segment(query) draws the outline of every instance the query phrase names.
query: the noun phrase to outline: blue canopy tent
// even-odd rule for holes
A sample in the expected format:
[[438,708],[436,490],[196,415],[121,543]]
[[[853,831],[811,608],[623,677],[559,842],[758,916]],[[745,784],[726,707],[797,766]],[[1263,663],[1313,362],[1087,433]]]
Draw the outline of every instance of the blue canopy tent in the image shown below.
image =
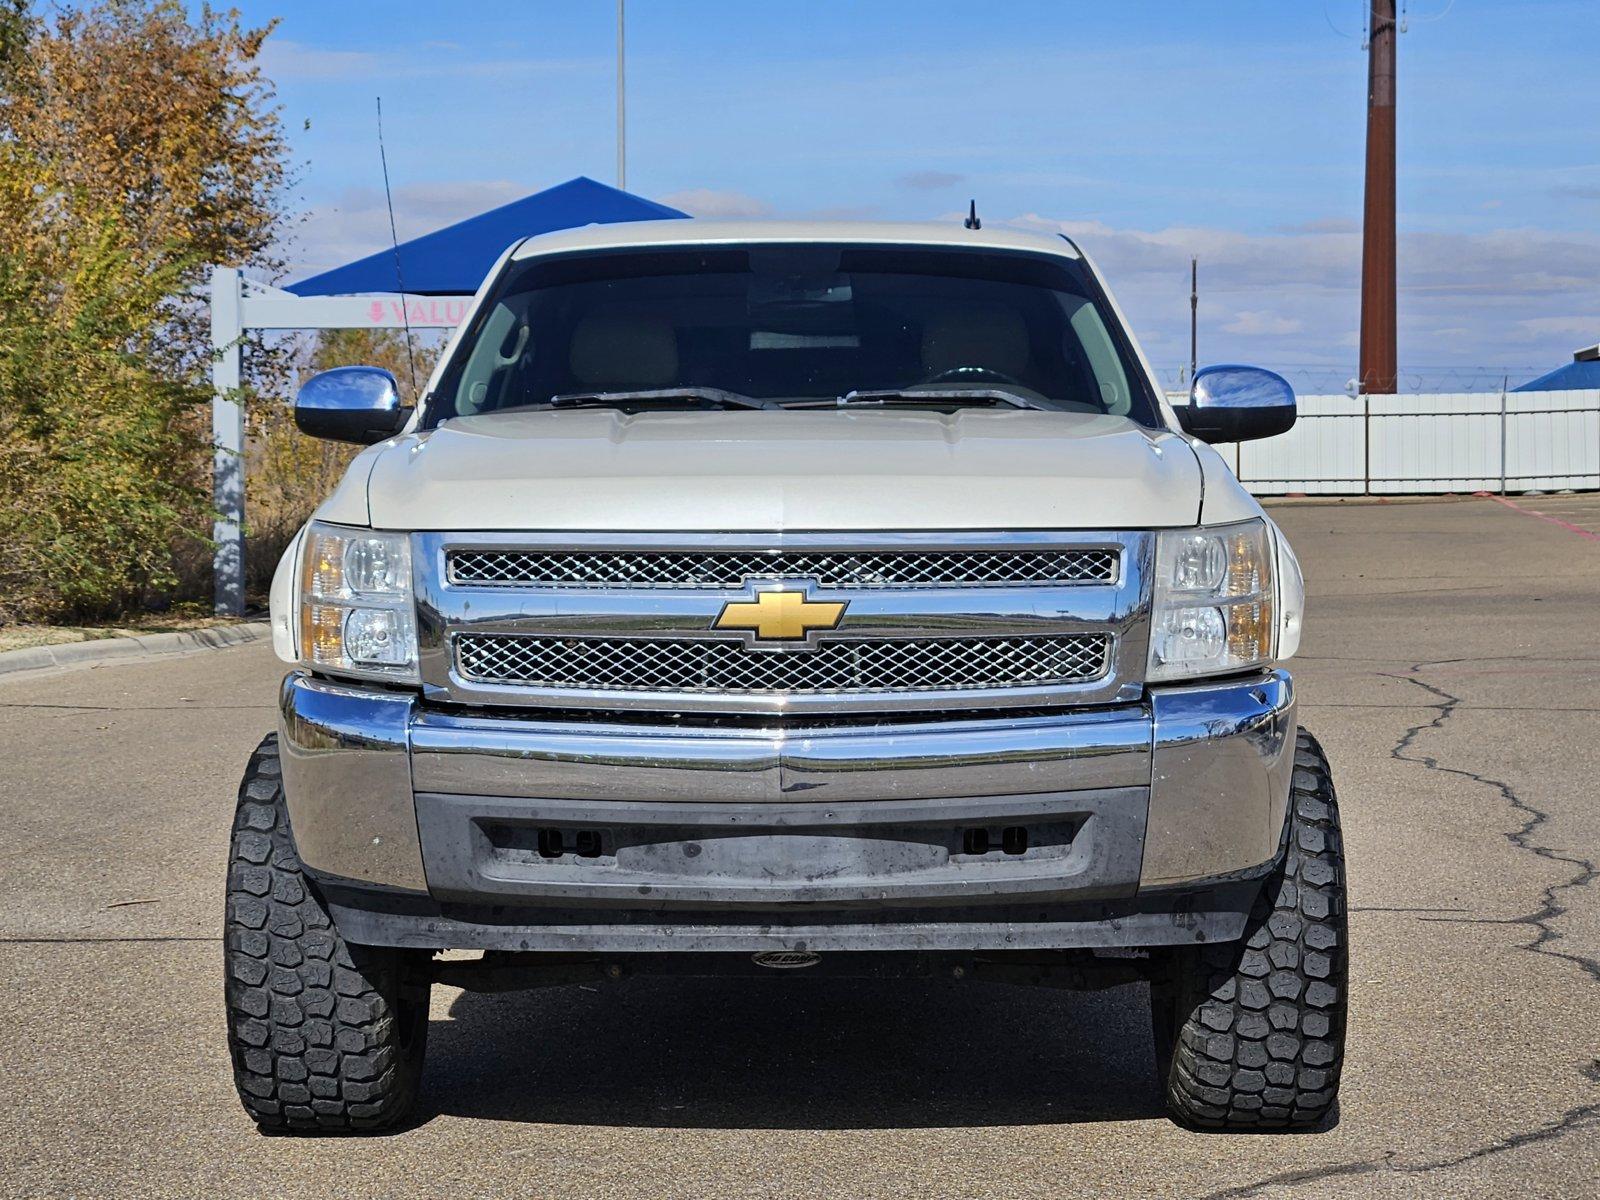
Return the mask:
[[591,224],[686,218],[688,214],[584,177],[580,177],[280,289],[245,278],[236,267],[213,267],[211,292],[214,475],[214,571],[216,612],[236,615],[243,612],[244,416],[240,398],[242,341],[246,331],[348,328],[452,328],[463,318],[467,304],[500,254],[520,238]]
[[301,296],[343,295],[404,292],[415,295],[472,295],[504,248],[523,237],[592,224],[688,217],[686,213],[581,176],[399,245],[287,286],[286,291]]
[[1512,390],[1516,392],[1561,391],[1600,389],[1600,345],[1577,351],[1574,360]]

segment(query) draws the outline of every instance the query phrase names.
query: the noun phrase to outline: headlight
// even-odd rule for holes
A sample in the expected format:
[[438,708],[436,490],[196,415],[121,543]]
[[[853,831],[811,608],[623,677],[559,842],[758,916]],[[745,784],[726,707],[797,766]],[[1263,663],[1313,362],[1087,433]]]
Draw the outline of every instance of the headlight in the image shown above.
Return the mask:
[[1153,683],[1240,670],[1272,661],[1275,649],[1274,583],[1270,541],[1265,522],[1259,519],[1233,525],[1159,532],[1147,679]]
[[409,541],[405,534],[383,533],[312,523],[305,540],[300,618],[300,653],[305,665],[331,672],[419,683]]

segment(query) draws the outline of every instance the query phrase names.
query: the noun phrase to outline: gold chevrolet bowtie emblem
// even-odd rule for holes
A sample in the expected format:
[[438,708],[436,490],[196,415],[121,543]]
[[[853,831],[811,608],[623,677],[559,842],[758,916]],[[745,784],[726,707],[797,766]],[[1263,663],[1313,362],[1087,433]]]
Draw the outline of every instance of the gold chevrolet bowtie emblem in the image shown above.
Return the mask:
[[730,601],[724,606],[713,625],[717,629],[752,630],[757,639],[767,641],[792,641],[805,639],[810,631],[837,628],[848,603],[812,601],[800,590],[767,590],[759,592],[751,601]]

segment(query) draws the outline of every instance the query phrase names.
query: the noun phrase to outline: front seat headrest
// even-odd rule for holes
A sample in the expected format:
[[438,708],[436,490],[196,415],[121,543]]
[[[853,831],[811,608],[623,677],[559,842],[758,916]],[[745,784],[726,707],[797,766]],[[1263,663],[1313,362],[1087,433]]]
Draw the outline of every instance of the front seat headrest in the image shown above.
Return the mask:
[[581,386],[595,390],[634,390],[667,387],[676,383],[679,363],[676,331],[668,320],[658,317],[621,314],[599,314],[582,319],[574,329],[569,356],[570,371]]
[[922,339],[922,359],[925,376],[930,378],[959,367],[985,367],[1016,378],[1025,376],[1030,356],[1030,339],[1026,323],[1018,311],[998,306],[964,308],[936,315],[924,323]]

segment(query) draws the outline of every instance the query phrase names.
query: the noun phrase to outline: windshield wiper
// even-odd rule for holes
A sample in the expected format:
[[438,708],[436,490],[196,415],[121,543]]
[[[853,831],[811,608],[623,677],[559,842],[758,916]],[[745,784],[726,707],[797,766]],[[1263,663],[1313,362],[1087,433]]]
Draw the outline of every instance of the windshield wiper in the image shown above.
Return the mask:
[[1003,405],[1023,409],[1041,409],[1045,407],[1002,388],[951,388],[922,391],[892,389],[888,390],[850,391],[832,400],[809,401],[785,406],[796,408],[837,407],[870,407],[899,405],[920,406],[953,404],[960,405]]
[[582,392],[553,395],[543,404],[521,405],[517,408],[545,407],[558,408],[625,406],[631,403],[680,400],[705,402],[726,408],[765,409],[773,407],[770,402],[718,388],[690,386],[642,390]]

